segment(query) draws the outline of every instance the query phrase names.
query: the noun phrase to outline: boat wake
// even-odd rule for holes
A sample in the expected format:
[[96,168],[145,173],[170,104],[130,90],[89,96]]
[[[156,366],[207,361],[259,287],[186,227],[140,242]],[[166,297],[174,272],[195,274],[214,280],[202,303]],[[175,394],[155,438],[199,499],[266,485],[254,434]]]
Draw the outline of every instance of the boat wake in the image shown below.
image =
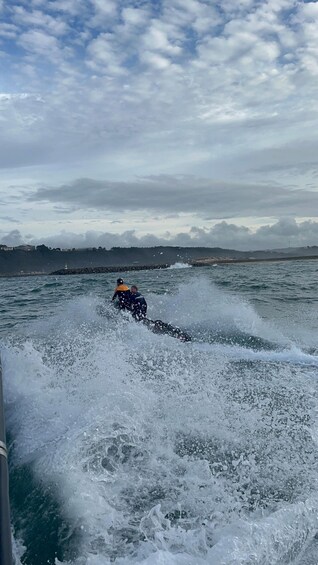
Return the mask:
[[[7,425],[11,440],[11,473],[15,487],[12,492],[12,512],[16,538],[26,549],[21,559],[24,564],[119,565],[177,565],[283,564],[304,563],[315,547],[318,511],[317,478],[318,404],[317,357],[302,350],[282,334],[278,328],[261,319],[250,304],[206,284],[213,300],[202,308],[192,287],[183,284],[174,295],[150,295],[150,319],[164,319],[174,327],[180,324],[193,338],[189,344],[164,334],[154,334],[144,325],[102,303],[99,297],[86,296],[63,303],[53,316],[30,323],[16,341],[12,338],[2,348],[3,372],[6,392]],[[209,328],[210,333],[206,342],[202,337]],[[252,346],[248,348],[248,335],[252,336]]]

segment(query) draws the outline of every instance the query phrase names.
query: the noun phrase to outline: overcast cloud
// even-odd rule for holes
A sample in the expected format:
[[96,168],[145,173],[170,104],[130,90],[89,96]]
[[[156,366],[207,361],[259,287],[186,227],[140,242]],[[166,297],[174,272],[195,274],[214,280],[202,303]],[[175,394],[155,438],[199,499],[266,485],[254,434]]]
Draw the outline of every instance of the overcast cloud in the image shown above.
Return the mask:
[[15,246],[27,243],[35,245],[43,243],[50,247],[68,248],[101,247],[108,249],[112,247],[128,247],[135,246],[140,247],[159,246],[157,245],[220,247],[241,250],[261,250],[294,247],[311,246],[318,237],[318,222],[311,221],[297,222],[293,219],[282,219],[271,225],[264,225],[253,231],[245,227],[223,221],[216,223],[212,228],[202,228],[192,227],[186,232],[181,232],[174,234],[166,232],[163,237],[157,237],[150,233],[138,237],[135,230],[130,230],[118,233],[104,232],[99,232],[92,230],[79,234],[63,231],[57,234],[40,239],[31,235],[23,236],[17,228],[2,237],[3,243],[9,246]]
[[103,209],[116,211],[145,210],[164,213],[183,212],[197,214],[202,217],[211,216],[215,218],[255,217],[260,213],[264,216],[271,216],[274,210],[278,217],[282,212],[286,215],[318,216],[318,192],[297,189],[291,190],[277,186],[220,182],[191,177],[175,177],[163,175],[159,177],[146,177],[134,182],[108,182],[89,179],[80,179],[70,184],[52,188],[41,188],[29,196],[30,201],[45,201],[71,204],[81,208]]
[[240,0],[236,2],[204,0],[13,0],[9,3],[0,3],[0,69],[2,80],[0,95],[0,217],[0,242],[11,238],[13,221],[17,226],[16,238],[34,237],[37,241],[60,241],[61,234],[76,246],[84,244],[91,233],[93,239],[146,242],[153,237],[155,241],[204,242],[228,246],[230,241],[241,245],[284,246],[285,231],[276,226],[290,225],[296,232],[291,236],[312,245],[317,242],[318,114],[318,2],[287,0]]

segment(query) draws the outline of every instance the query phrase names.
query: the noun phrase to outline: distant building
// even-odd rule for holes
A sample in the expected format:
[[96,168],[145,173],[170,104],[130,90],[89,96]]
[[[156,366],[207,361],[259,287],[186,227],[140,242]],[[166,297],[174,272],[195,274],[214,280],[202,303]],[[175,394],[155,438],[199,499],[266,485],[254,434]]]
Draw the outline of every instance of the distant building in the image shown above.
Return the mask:
[[3,244],[0,244],[0,250],[5,251],[12,251],[13,249],[13,247],[9,247]]

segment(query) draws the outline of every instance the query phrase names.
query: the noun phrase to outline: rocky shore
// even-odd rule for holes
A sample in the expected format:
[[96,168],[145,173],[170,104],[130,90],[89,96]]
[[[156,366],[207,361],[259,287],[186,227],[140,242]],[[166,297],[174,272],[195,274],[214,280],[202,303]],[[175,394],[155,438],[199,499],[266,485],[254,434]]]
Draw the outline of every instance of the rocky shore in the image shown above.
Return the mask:
[[96,267],[87,267],[70,269],[66,268],[62,269],[49,273],[51,275],[68,275],[89,274],[108,273],[117,272],[136,271],[158,269],[164,269],[169,267],[169,264],[161,264],[159,265],[148,265],[118,266]]

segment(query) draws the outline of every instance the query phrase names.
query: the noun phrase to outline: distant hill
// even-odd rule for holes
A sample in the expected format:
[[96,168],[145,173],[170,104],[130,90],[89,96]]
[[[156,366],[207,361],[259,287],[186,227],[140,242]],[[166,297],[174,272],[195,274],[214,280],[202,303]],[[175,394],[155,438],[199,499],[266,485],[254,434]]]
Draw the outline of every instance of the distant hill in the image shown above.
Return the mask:
[[178,247],[162,246],[145,248],[137,247],[123,248],[115,247],[109,250],[102,248],[76,249],[65,250],[48,248],[44,245],[34,246],[22,246],[11,248],[0,244],[0,276],[5,276],[37,274],[47,274],[60,269],[71,269],[99,267],[142,266],[173,264],[177,262],[188,262],[202,259],[217,260],[223,259],[250,260],[287,258],[293,256],[301,257],[318,256],[318,246],[299,248],[290,248],[277,250],[255,251],[242,252],[230,249],[199,247]]

